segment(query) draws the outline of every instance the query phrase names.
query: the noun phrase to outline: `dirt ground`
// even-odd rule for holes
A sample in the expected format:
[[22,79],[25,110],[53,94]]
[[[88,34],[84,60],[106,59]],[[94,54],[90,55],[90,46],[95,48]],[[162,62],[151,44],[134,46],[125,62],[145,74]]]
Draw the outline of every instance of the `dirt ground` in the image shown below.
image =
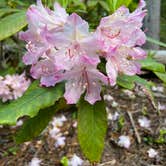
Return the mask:
[[[116,112],[120,114],[119,118],[116,120],[109,120],[109,125],[107,134],[106,138],[105,147],[102,157],[101,163],[92,165],[105,166],[166,166],[166,136],[161,136],[160,130],[166,130],[166,110],[157,111],[153,108],[151,103],[146,96],[141,93],[136,92],[132,93],[124,92],[120,87],[115,87],[107,89],[106,94],[112,95],[113,100],[106,101],[107,105],[107,110],[112,116]],[[50,125],[43,131],[41,135],[31,142],[27,142],[20,145],[16,145],[13,140],[13,134],[19,128],[12,128],[8,126],[4,126],[0,128],[0,166],[26,166],[30,162],[33,157],[39,157],[42,161],[41,165],[46,166],[59,166],[61,158],[65,156],[69,158],[75,153],[84,160],[84,166],[90,166],[89,162],[84,158],[81,152],[77,139],[77,129],[73,125],[76,121],[75,116],[76,112],[72,111],[63,113],[61,112],[55,115],[58,116],[64,114],[68,120],[64,124],[61,130],[66,137],[66,146],[59,148],[55,148],[54,143],[55,142],[49,135],[49,131]],[[154,94],[157,105],[160,103],[160,105],[166,105],[166,88],[163,90],[154,90]],[[128,135],[131,140],[131,145],[129,149],[126,149],[118,146],[117,142],[120,135]],[[137,119],[143,116],[146,116],[151,122],[150,130],[140,126]],[[158,156],[155,158],[149,158],[147,151],[151,148],[155,149],[158,153]],[[157,83],[157,87],[163,87],[162,83]]]

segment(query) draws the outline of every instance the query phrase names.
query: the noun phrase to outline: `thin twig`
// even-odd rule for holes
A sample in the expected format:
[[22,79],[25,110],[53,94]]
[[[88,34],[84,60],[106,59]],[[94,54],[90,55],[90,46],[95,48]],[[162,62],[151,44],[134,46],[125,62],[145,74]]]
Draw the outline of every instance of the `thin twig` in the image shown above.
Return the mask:
[[141,141],[141,138],[136,127],[134,120],[132,116],[131,112],[127,111],[127,113],[131,122],[133,128],[135,133],[136,139],[137,137],[137,141],[140,145]]
[[115,165],[116,161],[115,159],[101,164],[98,164],[98,166],[105,166],[107,164],[111,165]]

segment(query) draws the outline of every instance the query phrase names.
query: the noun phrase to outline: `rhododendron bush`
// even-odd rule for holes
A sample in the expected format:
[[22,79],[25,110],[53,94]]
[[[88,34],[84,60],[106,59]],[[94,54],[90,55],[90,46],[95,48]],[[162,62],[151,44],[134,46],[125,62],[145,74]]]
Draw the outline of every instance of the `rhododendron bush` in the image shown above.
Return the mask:
[[[24,123],[22,129],[16,134],[16,141],[19,143],[30,140],[40,134],[47,125],[56,111],[77,108],[78,110],[78,139],[82,150],[86,157],[92,162],[100,161],[100,159],[104,145],[104,140],[107,128],[107,119],[104,101],[102,95],[103,87],[108,86],[114,86],[117,84],[129,89],[133,89],[137,83],[142,85],[148,97],[153,98],[150,92],[150,83],[136,75],[141,73],[141,66],[146,68],[145,61],[140,61],[146,58],[146,52],[140,47],[145,43],[146,39],[145,33],[142,29],[142,22],[146,14],[145,4],[145,0],[140,0],[139,4],[136,10],[130,13],[129,9],[123,6],[118,9],[111,15],[102,18],[96,30],[90,32],[88,23],[76,13],[69,14],[57,3],[54,4],[54,9],[52,10],[43,6],[41,1],[37,0],[37,4],[29,7],[27,14],[28,29],[19,33],[20,39],[26,42],[26,52],[23,58],[24,64],[30,67],[30,75],[34,80],[31,85],[22,97],[10,103],[1,104],[0,113],[0,124],[15,124],[19,118],[26,115],[32,117]],[[6,98],[5,94],[0,91],[0,97],[4,101],[14,99],[21,96],[30,84],[29,80],[23,81],[22,86],[15,92],[13,89],[14,96]],[[0,84],[0,87],[11,88],[6,82],[7,85]],[[5,79],[0,77],[0,82],[4,83],[7,75]],[[23,89],[20,96],[19,92]]]

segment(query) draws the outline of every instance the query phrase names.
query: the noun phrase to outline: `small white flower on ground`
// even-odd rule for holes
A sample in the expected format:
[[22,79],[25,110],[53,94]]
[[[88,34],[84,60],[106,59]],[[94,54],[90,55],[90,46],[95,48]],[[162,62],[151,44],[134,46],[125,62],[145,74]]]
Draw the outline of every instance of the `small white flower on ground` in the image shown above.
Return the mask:
[[18,120],[15,126],[11,126],[11,128],[15,128],[23,125],[23,120],[19,119],[21,120]]
[[158,110],[162,111],[166,110],[166,105],[162,105],[159,101],[158,104]]
[[130,137],[128,136],[123,135],[119,137],[118,145],[120,146],[128,149],[130,146],[131,142],[130,141]]
[[115,101],[113,101],[111,105],[113,106],[111,107],[115,107],[114,108],[118,106],[118,103]]
[[23,125],[23,119],[22,121],[21,119],[17,121],[16,126],[18,127]]
[[51,122],[53,126],[59,127],[63,126],[63,123],[67,120],[65,116],[64,115],[60,117],[54,117],[52,122]]
[[3,128],[3,125],[0,125],[0,128]]
[[57,134],[59,134],[60,130],[59,128],[55,127],[53,128],[49,131],[50,136],[55,139],[57,138]]
[[65,142],[66,138],[62,136],[59,137],[58,136],[55,143],[55,147],[61,147],[65,146]]
[[69,161],[69,166],[81,166],[83,164],[83,160],[75,154],[73,156]]
[[155,87],[157,86],[153,86],[152,89],[152,91],[160,92],[164,92],[164,87],[160,86]]
[[113,115],[110,113],[107,114],[108,121],[109,120],[116,121],[119,117],[119,113],[117,112],[116,111]]
[[112,101],[114,99],[111,95],[107,94],[108,95],[104,95],[104,100],[107,101]]
[[112,117],[112,120],[115,121],[119,118],[120,114],[117,112],[115,112]]
[[157,87],[156,86],[152,86],[151,90],[152,88],[152,91],[157,91]]
[[32,157],[31,163],[30,161],[29,166],[40,166],[41,160],[39,158],[34,157],[33,159]]
[[73,124],[73,127],[76,128],[78,124],[76,120]]
[[140,126],[148,129],[150,126],[151,121],[145,117],[141,117],[143,118],[139,118],[138,121]]
[[155,149],[151,148],[147,151],[149,157],[152,158],[154,158],[158,156],[158,153]]

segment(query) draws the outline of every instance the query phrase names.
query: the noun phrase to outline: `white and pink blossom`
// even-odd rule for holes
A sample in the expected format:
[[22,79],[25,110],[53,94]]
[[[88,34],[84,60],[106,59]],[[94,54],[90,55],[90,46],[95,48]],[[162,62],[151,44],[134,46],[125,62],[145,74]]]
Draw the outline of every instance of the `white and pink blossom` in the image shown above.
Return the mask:
[[[41,0],[37,0],[37,5],[31,5],[27,12],[28,30],[20,33],[20,39],[27,41],[27,51],[23,58],[23,62],[27,65],[31,65],[31,76],[35,79],[40,79],[40,84],[47,87],[54,86],[60,82],[65,81],[65,92],[64,96],[68,104],[73,104],[77,103],[81,95],[85,92],[85,100],[92,104],[101,99],[100,93],[102,86],[107,84],[114,85],[116,84],[116,79],[119,73],[130,75],[140,74],[140,65],[137,61],[146,57],[146,53],[140,48],[145,42],[146,38],[144,33],[141,29],[143,19],[146,14],[146,10],[144,10],[145,4],[144,0],[140,0],[140,3],[138,7],[134,12],[130,13],[127,7],[121,7],[113,14],[107,17],[102,18],[100,23],[95,32],[90,32],[88,23],[75,13],[69,14],[58,4],[56,2],[54,10],[50,10],[42,5]],[[101,57],[106,59],[106,75],[101,72],[97,69]]]
[[5,102],[9,100],[15,100],[22,96],[24,93],[28,88],[30,84],[30,80],[26,78],[24,73],[20,75],[17,74],[13,75],[9,75],[9,74],[3,77],[0,77],[0,100],[1,98],[3,102]]
[[143,59],[147,56],[146,55],[145,51],[140,48],[139,46],[141,46],[145,43],[146,39],[145,33],[141,30],[142,24],[143,19],[146,14],[146,10],[142,10],[145,6],[145,4],[144,0],[140,0],[140,2],[138,8],[132,13],[129,12],[129,9],[123,6],[118,9],[115,13],[109,16],[102,18],[100,23],[95,33],[98,38],[101,42],[101,47],[102,47],[100,51],[101,56],[105,57],[107,61],[106,66],[106,71],[109,78],[110,84],[111,85],[115,85],[116,83],[116,79],[119,73],[122,73],[128,75],[132,75],[139,74],[141,66],[140,65],[137,61],[138,60]]

